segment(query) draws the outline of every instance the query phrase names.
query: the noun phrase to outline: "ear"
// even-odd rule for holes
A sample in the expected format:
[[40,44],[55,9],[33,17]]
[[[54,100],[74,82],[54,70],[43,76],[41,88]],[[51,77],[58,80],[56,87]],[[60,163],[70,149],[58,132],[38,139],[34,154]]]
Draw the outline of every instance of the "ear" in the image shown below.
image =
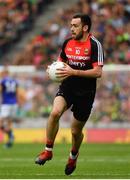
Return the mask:
[[87,32],[88,28],[88,25],[84,25],[83,30],[83,31]]

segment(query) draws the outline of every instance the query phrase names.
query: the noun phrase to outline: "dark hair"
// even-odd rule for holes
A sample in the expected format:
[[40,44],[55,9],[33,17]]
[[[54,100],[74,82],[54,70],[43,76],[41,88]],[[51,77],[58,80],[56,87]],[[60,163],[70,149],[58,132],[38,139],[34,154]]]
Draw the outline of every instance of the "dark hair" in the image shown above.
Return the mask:
[[90,32],[92,22],[91,24],[91,17],[90,19],[89,15],[81,13],[77,13],[79,14],[76,14],[72,17],[75,18],[80,18],[83,25],[88,25],[88,32]]

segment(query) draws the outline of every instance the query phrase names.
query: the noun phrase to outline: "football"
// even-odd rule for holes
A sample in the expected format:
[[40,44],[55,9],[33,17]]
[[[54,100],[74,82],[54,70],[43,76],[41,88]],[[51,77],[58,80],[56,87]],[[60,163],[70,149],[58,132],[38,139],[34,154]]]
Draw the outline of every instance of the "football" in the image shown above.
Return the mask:
[[57,61],[58,62],[53,62],[49,67],[47,71],[50,79],[55,82],[62,82],[64,78],[58,78],[56,77],[56,73],[58,68],[63,68],[65,66],[63,62]]

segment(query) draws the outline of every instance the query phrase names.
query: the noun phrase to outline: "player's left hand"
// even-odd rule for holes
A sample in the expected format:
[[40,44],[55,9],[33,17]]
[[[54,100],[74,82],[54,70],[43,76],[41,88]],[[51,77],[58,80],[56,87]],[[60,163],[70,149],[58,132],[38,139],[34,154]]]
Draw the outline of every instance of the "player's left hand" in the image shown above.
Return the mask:
[[49,70],[50,66],[51,65],[47,66],[46,72],[47,72],[49,78]]
[[71,68],[68,64],[64,63],[64,67],[62,68],[57,69],[56,77],[57,76],[59,78],[66,78],[73,75],[74,73],[74,69]]

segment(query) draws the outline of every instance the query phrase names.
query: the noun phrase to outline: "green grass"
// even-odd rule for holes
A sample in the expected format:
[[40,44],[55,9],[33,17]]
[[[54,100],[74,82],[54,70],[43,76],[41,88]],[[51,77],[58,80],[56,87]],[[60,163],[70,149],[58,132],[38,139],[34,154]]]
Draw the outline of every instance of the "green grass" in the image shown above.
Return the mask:
[[42,144],[15,144],[13,148],[9,149],[4,149],[2,144],[0,147],[0,179],[72,179],[126,179],[130,178],[130,144],[82,144],[78,161],[77,167],[74,173],[70,176],[64,175],[64,169],[68,156],[71,145],[63,144],[56,144],[54,150],[54,158],[43,166],[39,166],[34,163],[35,158],[38,153],[42,150]]

